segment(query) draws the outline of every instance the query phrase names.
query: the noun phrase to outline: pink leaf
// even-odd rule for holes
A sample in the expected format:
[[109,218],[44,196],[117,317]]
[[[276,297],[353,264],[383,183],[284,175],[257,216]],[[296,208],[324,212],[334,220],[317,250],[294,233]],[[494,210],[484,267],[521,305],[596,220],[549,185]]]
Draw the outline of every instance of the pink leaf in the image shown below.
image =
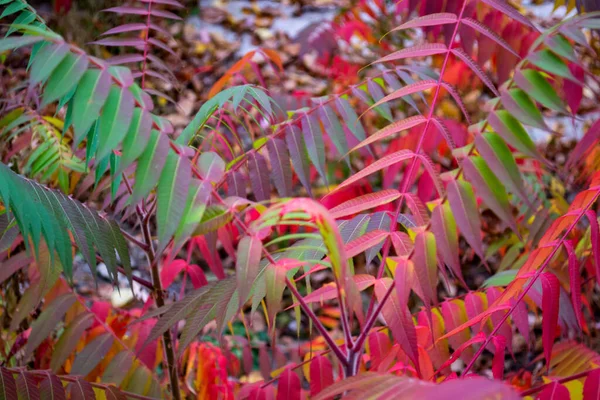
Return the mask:
[[424,15],[424,16],[411,19],[405,23],[395,28],[391,32],[397,31],[399,30],[415,28],[431,26],[438,26],[457,22],[457,15],[450,13],[434,13],[432,14]]
[[447,144],[450,148],[454,150],[457,147],[453,136],[443,120],[437,117],[433,117],[431,121],[437,127],[439,132],[445,140]]
[[368,109],[370,110],[382,104],[393,100],[398,99],[411,94],[422,92],[437,86],[438,82],[435,80],[423,80],[405,86],[400,89],[393,92],[374,104]]
[[179,2],[175,0],[139,0],[143,3],[149,3],[158,4],[169,5],[178,8],[184,8],[184,6]]
[[392,53],[375,61],[374,63],[380,63],[400,60],[408,58],[423,57],[445,53],[449,50],[446,45],[439,43],[433,44],[424,44],[402,49],[398,51]]
[[[402,349],[413,363],[418,371],[419,366],[416,331],[407,305],[400,304],[396,294],[392,293],[382,308],[382,314],[390,329],[394,338],[400,345]],[[377,299],[381,302],[385,294],[394,283],[390,278],[383,278],[375,281],[375,292]]]
[[497,33],[493,31],[489,28],[478,21],[470,18],[462,18],[461,22],[477,31],[481,34],[487,37],[495,42],[504,48],[516,57],[520,58],[517,52],[501,37]]
[[470,116],[467,111],[466,107],[459,93],[455,87],[447,82],[441,81],[441,86],[448,91],[448,92],[452,97],[462,112],[468,125],[472,124]]
[[349,258],[353,257],[377,245],[386,239],[389,235],[389,231],[378,230],[374,230],[363,235],[357,238],[346,244],[345,248],[346,252],[346,256]]
[[277,395],[276,400],[300,400],[302,391],[301,382],[297,374],[287,367],[281,374],[279,378],[278,383]]
[[290,157],[285,143],[282,139],[274,138],[267,142],[267,148],[272,169],[272,177],[278,192],[281,197],[289,197],[292,193],[292,172],[290,162]]
[[271,195],[270,185],[268,176],[269,170],[264,156],[257,152],[251,152],[248,157],[248,164],[251,186],[255,197],[257,201],[265,201],[270,199]]
[[392,202],[400,197],[400,193],[394,189],[389,189],[356,197],[355,197],[331,209],[330,210],[331,216],[336,219],[356,214],[366,210],[374,208]]
[[397,255],[400,256],[408,256],[412,252],[413,246],[413,242],[407,234],[403,232],[391,232],[391,240]]
[[336,187],[335,191],[339,190],[344,187],[348,186],[378,171],[402,161],[405,161],[413,158],[417,155],[409,150],[400,150],[400,151],[390,154],[381,158],[370,165],[364,168],[344,181]]
[[239,244],[236,264],[237,286],[239,293],[240,308],[246,302],[250,293],[250,290],[258,274],[258,270],[262,252],[262,242],[258,236],[246,236],[241,239]]
[[148,10],[145,8],[140,8],[125,6],[120,6],[118,7],[114,7],[102,10],[104,12],[111,12],[119,14],[138,15],[148,15]]
[[466,53],[460,48],[454,48],[450,51],[457,57],[463,61],[482,81],[492,92],[495,96],[499,97],[500,94],[491,80],[484,70]]
[[144,40],[137,38],[131,38],[126,37],[122,38],[109,38],[103,39],[96,41],[90,43],[94,44],[106,46],[129,46],[140,47],[144,46]]
[[538,30],[531,22],[528,18],[524,16],[504,0],[480,0],[484,3],[507,15],[512,19],[517,21],[526,26],[536,31]]
[[558,320],[559,304],[560,284],[557,278],[554,274],[547,272],[540,274],[543,292],[542,301],[542,314],[543,318],[542,323],[542,340],[544,349],[544,353],[546,360],[546,364],[549,370],[551,359],[552,351]]
[[443,369],[448,367],[460,357],[465,350],[469,348],[474,344],[483,342],[487,339],[483,332],[479,332],[477,335],[463,343],[455,349],[454,353],[451,356],[439,369]]
[[333,376],[333,368],[331,363],[326,356],[318,355],[314,357],[310,363],[310,395],[313,396],[317,394],[327,387],[333,384],[334,381]]
[[352,152],[358,149],[377,141],[381,140],[401,131],[407,130],[420,125],[427,121],[427,119],[420,115],[410,117],[390,124],[378,131],[373,134],[353,148],[350,152]]
[[386,333],[382,332],[372,332],[368,337],[369,354],[370,358],[371,366],[370,370],[376,370],[380,364],[389,354],[392,347],[391,341]]

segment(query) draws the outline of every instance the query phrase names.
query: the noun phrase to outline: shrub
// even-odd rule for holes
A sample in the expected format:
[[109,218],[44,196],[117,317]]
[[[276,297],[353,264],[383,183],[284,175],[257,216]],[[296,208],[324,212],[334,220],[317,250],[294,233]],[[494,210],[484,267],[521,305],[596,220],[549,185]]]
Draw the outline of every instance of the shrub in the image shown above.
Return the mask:
[[[582,14],[543,31],[503,0],[400,3],[388,20],[399,23],[380,43],[365,35],[365,44],[380,54],[360,83],[310,101],[308,108],[282,109],[271,90],[251,84],[228,86],[253,58],[244,56],[229,72],[181,133],[155,111],[153,96],[164,95],[146,86],[149,79],[172,80],[168,67],[148,50],[172,51],[149,31],[164,33],[152,18],[179,18],[164,7],[181,7],[174,0],[144,0],[136,7],[123,6],[110,10],[147,20],[113,28],[109,33],[142,32],[142,36],[99,39],[98,44],[141,48],[143,53],[120,55],[110,63],[91,56],[53,32],[24,0],[2,0],[2,18],[13,18],[0,50],[9,53],[3,69],[19,68],[9,63],[13,56],[28,54],[27,77],[3,94],[0,177],[3,311],[0,398],[85,398],[238,398],[323,399],[343,395],[379,398],[517,398],[522,396],[595,398],[599,386],[598,353],[584,345],[595,331],[593,303],[600,262],[597,200],[600,195],[600,174],[596,171],[600,125],[594,121],[564,163],[548,159],[529,135],[532,128],[554,134],[548,116],[579,119],[585,89],[598,82],[580,60],[594,54],[584,33],[599,27],[596,14]],[[101,262],[119,291],[119,276],[152,292],[143,308],[126,309],[94,301],[72,286],[76,252],[96,276]],[[363,2],[336,20],[333,30],[343,39],[369,28],[360,16],[387,12],[383,1]],[[144,252],[151,281],[132,273],[131,248]],[[295,318],[298,340],[283,343],[281,320]],[[251,335],[250,323],[263,313],[267,332]],[[506,355],[525,354],[505,375]],[[462,92],[475,89],[480,100],[466,103]],[[171,301],[168,288],[179,281],[181,296]],[[541,347],[532,319],[541,311]],[[276,52],[261,50],[272,65],[281,64]],[[488,367],[480,363],[483,354],[492,360]],[[137,63],[134,73],[122,63]]]

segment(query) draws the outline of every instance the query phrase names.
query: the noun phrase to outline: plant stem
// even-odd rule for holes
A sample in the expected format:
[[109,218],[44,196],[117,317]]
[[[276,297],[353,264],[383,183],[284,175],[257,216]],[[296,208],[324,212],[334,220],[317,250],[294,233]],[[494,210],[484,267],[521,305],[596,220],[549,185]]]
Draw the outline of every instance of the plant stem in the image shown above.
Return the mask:
[[[152,280],[155,301],[158,308],[165,306],[163,287],[162,287],[158,265],[158,260],[155,253],[150,232],[150,222],[148,216],[144,215],[139,205],[136,209],[142,224],[142,231],[145,243],[148,248],[146,252],[149,263],[151,268]],[[181,396],[179,388],[179,382],[173,342],[170,329],[163,333],[163,342],[166,359],[167,368],[169,375],[172,395],[174,400],[181,400]]]

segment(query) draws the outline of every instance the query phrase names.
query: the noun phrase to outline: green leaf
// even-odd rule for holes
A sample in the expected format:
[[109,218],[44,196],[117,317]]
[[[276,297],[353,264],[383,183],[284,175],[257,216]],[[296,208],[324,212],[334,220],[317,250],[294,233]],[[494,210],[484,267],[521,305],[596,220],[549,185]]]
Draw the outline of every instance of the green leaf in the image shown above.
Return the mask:
[[564,61],[553,52],[547,49],[543,49],[529,55],[527,59],[534,65],[547,72],[572,81],[578,82],[574,75],[573,75]]
[[44,39],[43,37],[35,36],[21,36],[17,37],[11,37],[3,39],[0,39],[0,53],[9,50],[13,50],[20,47],[33,44],[39,42],[43,41]]
[[96,154],[96,158],[100,160],[109,155],[121,142],[127,133],[133,116],[134,102],[133,95],[125,88],[116,86],[112,86],[110,90],[101,114],[99,121],[99,135],[98,148]]
[[532,69],[527,69],[525,70],[517,70],[515,73],[514,80],[516,84],[538,102],[550,109],[560,112],[567,113],[564,103],[552,86],[540,72]]
[[476,156],[471,156],[463,161],[463,167],[465,176],[473,185],[478,194],[489,208],[519,236],[519,232],[515,220],[512,214],[512,208],[508,196],[502,183],[495,174],[488,166],[482,157]]
[[76,90],[72,103],[73,113],[72,118],[74,130],[75,144],[79,144],[92,126],[95,120],[99,117],[101,108],[103,107],[109,95],[111,80],[110,75],[106,70],[90,69],[83,76]]
[[175,233],[174,250],[179,249],[195,230],[198,224],[202,221],[205,210],[212,191],[211,183],[207,181],[192,180],[189,186],[189,190],[187,195],[185,207],[178,227]]
[[206,208],[202,216],[202,219],[195,229],[193,233],[194,236],[201,235],[216,231],[221,227],[225,225],[232,220],[233,216],[231,210],[219,205],[214,205]]
[[69,52],[69,46],[65,43],[59,43],[55,44],[53,43],[45,46],[41,49],[34,59],[30,71],[31,79],[32,83],[36,84],[45,81],[51,74],[54,70],[63,60]]
[[213,183],[217,183],[220,182],[224,175],[225,171],[225,163],[222,159],[217,153],[213,152],[203,152],[198,159],[197,163],[199,172],[202,179],[207,180]]
[[482,260],[484,259],[483,246],[481,235],[481,223],[475,197],[472,186],[467,182],[460,180],[453,180],[448,183],[447,190],[447,194],[448,200],[458,226],[463,236],[476,253]]
[[138,162],[136,172],[136,179],[131,200],[131,204],[137,204],[143,198],[153,189],[159,178],[167,157],[169,150],[169,140],[167,136],[156,130],[153,130],[148,144]]
[[498,110],[490,114],[488,120],[491,127],[497,133],[507,142],[525,155],[536,158],[541,159],[541,156],[537,150],[535,145],[520,122],[507,111],[503,110]]
[[450,269],[459,280],[465,285],[459,257],[459,245],[457,225],[448,202],[436,206],[433,211],[431,219],[431,230],[435,237],[437,245],[437,250],[441,259]]
[[10,5],[6,8],[4,10],[0,15],[0,19],[1,19],[8,16],[18,12],[28,7],[26,2],[16,1],[12,2],[14,3],[8,4]]
[[[337,116],[329,104],[322,104],[319,108],[320,118],[323,123],[324,129],[334,144],[340,156],[343,157],[348,153],[348,145],[346,135]],[[345,157],[348,164],[349,162],[348,157]]]
[[159,243],[158,248],[158,253],[162,252],[176,231],[184,214],[191,180],[191,165],[188,159],[173,152],[170,152],[166,161],[158,183],[157,194],[157,212],[156,216],[157,220],[158,238]]
[[76,55],[72,53],[68,53],[52,73],[49,78],[44,91],[43,100],[43,106],[59,99],[68,93],[76,86],[86,70],[89,62],[86,54],[82,54]]
[[504,141],[499,135],[490,132],[486,132],[475,136],[475,143],[477,150],[490,167],[503,183],[510,191],[518,196],[527,203],[529,202],[522,179],[521,174],[512,153]]
[[346,98],[338,97],[336,100],[337,109],[345,122],[347,127],[356,139],[360,142],[366,139],[366,135],[365,131],[360,122],[356,113]]
[[151,114],[147,111],[136,107],[133,111],[132,119],[129,128],[122,145],[122,150],[121,161],[118,170],[119,175],[121,173],[142,155],[151,135],[152,129],[152,121]]
[[508,286],[515,278],[519,270],[508,270],[506,271],[499,272],[484,281],[482,285],[483,288],[498,286]]
[[504,87],[501,91],[501,101],[504,108],[523,123],[544,130],[548,130],[548,128],[541,113],[534,102],[531,99],[524,91],[518,88],[507,90]]
[[318,120],[311,114],[305,114],[302,120],[302,130],[308,153],[310,159],[322,178],[327,184],[325,151],[324,147],[323,134]]

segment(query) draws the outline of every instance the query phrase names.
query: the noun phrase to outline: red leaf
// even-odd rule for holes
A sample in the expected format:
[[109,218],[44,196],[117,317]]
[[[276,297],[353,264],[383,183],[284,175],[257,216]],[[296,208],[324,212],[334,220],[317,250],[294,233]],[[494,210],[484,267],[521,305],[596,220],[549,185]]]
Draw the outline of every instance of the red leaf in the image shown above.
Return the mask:
[[177,275],[185,268],[186,268],[187,264],[185,260],[177,259],[163,266],[160,273],[162,285],[167,289],[172,283]]
[[313,396],[317,394],[327,387],[333,384],[334,381],[333,376],[333,368],[331,363],[327,357],[321,355],[317,355],[310,361],[310,395]]
[[191,281],[195,289],[197,289],[207,284],[208,282],[206,277],[202,269],[198,265],[192,264],[188,264],[185,269],[190,278]]
[[594,369],[588,374],[583,387],[583,400],[600,400],[600,370]]
[[537,396],[536,400],[570,400],[570,395],[568,389],[563,385],[557,382],[554,382],[544,388]]
[[[567,103],[571,109],[572,113],[576,114],[580,106],[583,95],[583,87],[580,83],[574,82],[566,78],[563,82],[563,91],[566,98]],[[568,67],[571,72],[580,82],[584,81],[585,74],[583,68],[573,62],[569,62]]]
[[494,356],[492,362],[492,371],[494,379],[503,380],[504,370],[504,363],[506,343],[507,341],[504,336],[494,336],[492,340],[494,344],[495,348]]
[[551,273],[545,272],[540,275],[543,290],[542,303],[542,314],[543,318],[542,323],[542,339],[546,361],[546,366],[550,367],[552,351],[558,320],[559,304],[560,284],[556,276]]
[[297,374],[289,368],[282,372],[279,378],[278,383],[277,395],[276,400],[300,400],[302,391],[301,382]]
[[569,169],[575,166],[581,159],[593,146],[600,138],[600,120],[597,120],[587,131],[583,137],[578,141],[576,146],[571,152],[566,167]]

